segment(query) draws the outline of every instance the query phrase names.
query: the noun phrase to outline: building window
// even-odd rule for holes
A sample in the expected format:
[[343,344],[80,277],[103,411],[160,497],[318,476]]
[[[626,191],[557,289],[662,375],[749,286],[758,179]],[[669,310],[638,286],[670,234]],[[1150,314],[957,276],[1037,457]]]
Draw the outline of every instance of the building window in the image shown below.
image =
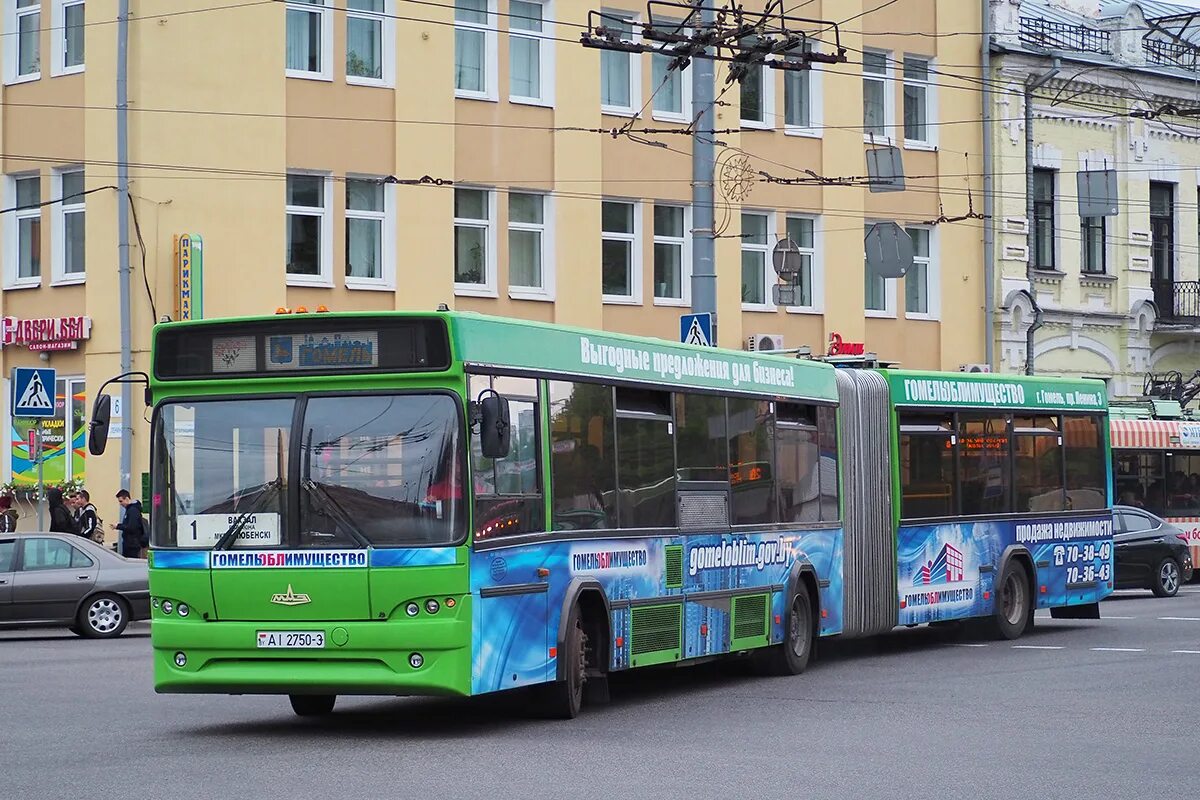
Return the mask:
[[741,127],[760,128],[774,128],[774,71],[762,65],[751,65],[740,87],[741,101]]
[[454,243],[455,291],[464,294],[494,294],[494,257],[493,252],[495,239],[494,218],[494,192],[484,189],[456,188],[454,196]]
[[1055,185],[1056,171],[1051,169],[1034,168],[1033,173],[1034,199],[1033,203],[1034,213],[1034,253],[1030,254],[1033,260],[1034,269],[1055,270]]
[[328,194],[329,178],[323,175],[305,174],[289,174],[286,180],[286,202],[287,234],[286,273],[289,284],[329,285],[331,281],[331,212]]
[[863,130],[866,137],[888,138],[895,122],[892,118],[893,106],[888,88],[889,69],[888,65],[889,57],[886,52],[864,51],[862,68],[863,110]]
[[553,40],[546,3],[523,0],[511,0],[509,22],[510,80],[510,99],[519,102],[547,105],[553,104]]
[[764,307],[769,305],[768,284],[766,273],[770,248],[771,214],[742,212],[741,217],[742,298],[743,306]]
[[654,234],[653,247],[654,269],[654,301],[683,302],[688,295],[685,281],[689,278],[687,265],[689,261],[687,231],[687,209],[682,206],[654,204]]
[[937,290],[937,277],[932,266],[931,239],[931,230],[926,228],[907,228],[906,231],[912,243],[914,258],[912,267],[905,276],[906,316],[933,317],[938,313],[932,298]]
[[9,35],[6,38],[6,50],[6,79],[11,83],[40,78],[40,18],[41,0],[6,0],[7,13],[6,26]]
[[528,294],[547,296],[551,288],[549,278],[545,271],[546,265],[550,260],[547,256],[548,239],[546,227],[547,211],[547,198],[543,194],[510,192],[508,196],[508,217],[509,287],[521,296]]
[[1083,255],[1082,272],[1093,274],[1104,274],[1106,270],[1106,221],[1104,216],[1081,218],[1081,234],[1083,249]]
[[10,176],[6,179],[5,206],[15,208],[14,213],[4,215],[5,251],[5,284],[7,288],[38,286],[41,282],[41,215],[40,178],[37,174]]
[[[1170,282],[1174,280],[1174,195],[1175,187],[1172,183],[1150,182],[1150,216],[1153,280]],[[1172,295],[1169,307],[1174,312],[1174,299]]]
[[669,69],[674,57],[655,52],[651,58],[652,74],[651,88],[654,93],[653,114],[655,118],[671,121],[690,122],[691,106],[691,69]]
[[84,174],[82,170],[74,169],[55,172],[52,197],[61,201],[52,205],[52,279],[54,283],[67,283],[79,281],[85,277],[85,219]]
[[927,144],[932,143],[930,123],[931,87],[929,76],[930,63],[928,59],[915,56],[906,55],[903,60],[904,78],[903,108],[904,120],[904,138],[908,143]]
[[637,204],[632,202],[604,201],[602,207],[602,290],[605,301],[628,302],[640,302],[638,233]]
[[54,43],[51,74],[55,76],[82,72],[84,64],[84,0],[53,0],[52,9],[51,36]]
[[386,85],[391,83],[391,55],[393,47],[388,4],[385,0],[347,0],[346,23],[346,74],[347,82]]
[[292,77],[329,79],[329,55],[331,33],[327,0],[288,0],[286,15],[286,74]]
[[346,252],[345,274],[347,286],[353,288],[394,288],[394,228],[391,209],[394,196],[391,185],[386,185],[378,178],[349,178],[345,180]]
[[494,0],[455,0],[455,87],[457,96],[478,99],[495,99],[495,71],[496,35],[493,26]]
[[816,282],[819,276],[815,272],[816,253],[815,234],[815,219],[806,217],[789,217],[786,221],[787,236],[799,247],[800,259],[800,270],[795,280],[796,286],[794,308],[816,310],[819,306],[820,292]]
[[783,71],[785,111],[785,129],[787,133],[811,135],[820,135],[821,113],[819,93],[819,73],[811,69]]
[[[602,50],[600,55],[601,65],[601,104],[603,112],[628,115],[636,112],[636,106],[639,102],[640,76],[640,59],[634,58],[631,53],[612,50]],[[603,25],[611,31],[620,34],[622,40],[634,42],[633,19],[630,15],[606,11],[603,15]]]

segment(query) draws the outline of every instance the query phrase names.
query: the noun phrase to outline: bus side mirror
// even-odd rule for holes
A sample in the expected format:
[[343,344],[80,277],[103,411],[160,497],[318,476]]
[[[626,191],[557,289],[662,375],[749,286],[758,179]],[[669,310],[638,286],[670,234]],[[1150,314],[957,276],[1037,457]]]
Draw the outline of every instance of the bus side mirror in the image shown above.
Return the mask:
[[91,421],[89,425],[88,448],[90,453],[97,456],[103,454],[106,447],[111,417],[111,397],[106,394],[99,394],[96,398],[94,403]]
[[509,455],[511,431],[509,401],[493,391],[479,401],[480,415],[480,440],[482,455],[490,459],[503,459]]

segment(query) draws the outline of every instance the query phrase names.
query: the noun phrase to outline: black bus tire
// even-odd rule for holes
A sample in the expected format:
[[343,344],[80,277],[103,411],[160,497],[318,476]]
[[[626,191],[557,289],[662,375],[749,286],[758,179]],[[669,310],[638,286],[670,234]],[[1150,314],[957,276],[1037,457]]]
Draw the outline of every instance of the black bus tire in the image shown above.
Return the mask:
[[766,674],[778,676],[799,675],[805,670],[812,655],[815,629],[811,598],[804,585],[800,585],[792,598],[791,605],[785,618],[784,640],[781,644],[770,647],[763,655],[762,665]]
[[995,639],[1014,640],[1020,638],[1030,626],[1030,621],[1033,615],[1033,599],[1028,572],[1022,563],[1014,559],[1007,564],[997,584],[995,595],[995,609],[993,615],[988,621],[989,631]]
[[564,679],[541,685],[539,689],[541,710],[549,719],[575,719],[582,708],[586,679],[586,638],[580,618],[578,604],[571,608],[562,649],[557,656],[564,660]]

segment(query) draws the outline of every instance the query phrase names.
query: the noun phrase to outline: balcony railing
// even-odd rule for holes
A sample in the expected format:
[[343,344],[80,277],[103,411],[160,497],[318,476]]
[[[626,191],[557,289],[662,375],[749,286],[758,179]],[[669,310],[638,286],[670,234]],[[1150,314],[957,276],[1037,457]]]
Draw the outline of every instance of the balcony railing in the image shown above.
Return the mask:
[[1163,322],[1200,324],[1200,281],[1180,281],[1156,279],[1151,282],[1155,301]]
[[1022,17],[1020,21],[1019,35],[1021,42],[1027,45],[1049,49],[1106,54],[1110,52],[1110,36],[1109,32],[1081,26],[1049,21],[1040,18]]
[[1160,39],[1144,38],[1143,47],[1147,61],[1153,64],[1179,67],[1192,70],[1196,69],[1200,54],[1200,49],[1189,43]]

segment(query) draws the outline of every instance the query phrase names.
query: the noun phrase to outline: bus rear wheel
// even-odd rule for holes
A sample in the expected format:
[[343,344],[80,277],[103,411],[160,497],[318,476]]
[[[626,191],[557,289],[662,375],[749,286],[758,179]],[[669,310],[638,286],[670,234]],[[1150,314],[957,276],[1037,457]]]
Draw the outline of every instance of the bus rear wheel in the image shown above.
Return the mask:
[[336,700],[336,695],[301,695],[293,694],[288,697],[295,714],[302,717],[323,716],[330,714],[333,710]]
[[1032,615],[1032,596],[1027,570],[1020,562],[1013,560],[1007,564],[999,582],[995,600],[996,604],[995,610],[990,622],[991,631],[996,638],[1007,640],[1016,640],[1025,633]]
[[804,671],[811,657],[813,648],[814,628],[811,597],[805,587],[801,585],[793,597],[785,622],[784,643],[769,648],[762,655],[762,668],[766,674],[778,676],[798,675]]

